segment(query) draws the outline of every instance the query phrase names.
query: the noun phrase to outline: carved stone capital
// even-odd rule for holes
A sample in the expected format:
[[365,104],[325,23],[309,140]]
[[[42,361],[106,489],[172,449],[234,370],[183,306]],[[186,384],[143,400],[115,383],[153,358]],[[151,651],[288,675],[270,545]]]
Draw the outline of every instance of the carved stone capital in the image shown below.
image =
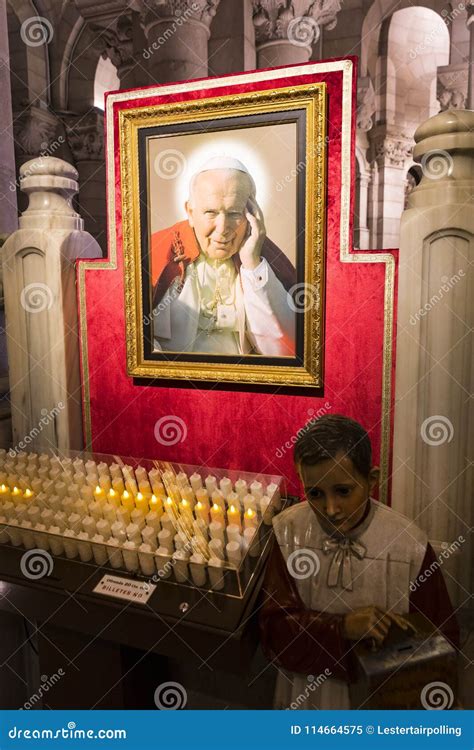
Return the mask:
[[440,104],[440,111],[445,111],[449,109],[465,109],[468,90],[468,64],[457,65],[445,66],[438,68],[437,89],[437,98]]
[[57,118],[47,110],[37,106],[29,105],[19,113],[13,113],[13,124],[15,144],[18,153],[23,156],[28,155],[35,156],[48,151],[56,133],[58,122]]
[[370,77],[366,76],[358,79],[357,94],[357,127],[361,130],[365,132],[369,131],[373,125],[373,118],[376,108],[376,101],[375,92]]
[[147,0],[145,8],[142,13],[142,17],[145,28],[157,23],[165,21],[193,21],[201,23],[209,28],[212,20],[216,13],[220,0]]
[[94,109],[84,115],[71,116],[65,117],[65,124],[67,141],[76,163],[85,160],[104,161],[104,114],[100,110]]
[[414,146],[413,139],[402,133],[388,132],[381,128],[371,132],[371,148],[370,146],[371,161],[376,162],[379,166],[389,166],[403,168],[407,160],[411,157]]
[[106,28],[96,24],[91,24],[91,28],[97,36],[97,44],[104,59],[109,58],[118,71],[119,78],[122,78],[127,69],[134,65],[133,32],[133,23],[131,14],[124,15],[119,16],[112,24],[108,24]]
[[341,0],[253,0],[253,21],[255,29],[256,41],[258,45],[284,40],[297,45],[310,47],[320,37],[320,28],[324,26],[329,30],[334,28],[337,22],[337,14],[341,8]]

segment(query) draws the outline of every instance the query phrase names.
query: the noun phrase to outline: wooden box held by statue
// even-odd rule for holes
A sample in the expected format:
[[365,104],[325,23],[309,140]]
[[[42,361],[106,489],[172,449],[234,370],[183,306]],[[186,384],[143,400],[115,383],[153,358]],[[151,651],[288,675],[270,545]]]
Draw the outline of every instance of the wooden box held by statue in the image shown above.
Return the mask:
[[359,644],[354,648],[354,680],[350,685],[351,707],[357,709],[420,709],[433,708],[446,709],[456,707],[456,651],[443,635],[434,630],[427,620],[417,615],[405,617],[418,628],[416,633],[404,631],[397,627],[392,627],[388,637],[382,648],[372,651],[366,641]]

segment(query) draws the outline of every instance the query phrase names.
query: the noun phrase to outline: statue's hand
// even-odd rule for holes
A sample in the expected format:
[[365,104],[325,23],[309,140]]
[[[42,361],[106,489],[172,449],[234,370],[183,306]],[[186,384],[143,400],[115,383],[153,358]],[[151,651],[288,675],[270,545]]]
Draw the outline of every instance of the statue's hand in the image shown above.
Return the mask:
[[255,199],[249,197],[246,210],[246,216],[248,223],[249,230],[239,252],[240,257],[243,267],[252,270],[256,268],[261,261],[261,252],[266,235],[263,213]]

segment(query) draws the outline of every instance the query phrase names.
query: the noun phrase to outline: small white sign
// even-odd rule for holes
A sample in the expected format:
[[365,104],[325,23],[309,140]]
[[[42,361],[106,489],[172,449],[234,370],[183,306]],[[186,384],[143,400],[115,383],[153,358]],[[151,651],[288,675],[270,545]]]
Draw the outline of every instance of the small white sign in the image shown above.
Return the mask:
[[146,604],[157,586],[147,582],[124,578],[106,574],[102,578],[93,590],[95,592],[104,595],[141,604]]

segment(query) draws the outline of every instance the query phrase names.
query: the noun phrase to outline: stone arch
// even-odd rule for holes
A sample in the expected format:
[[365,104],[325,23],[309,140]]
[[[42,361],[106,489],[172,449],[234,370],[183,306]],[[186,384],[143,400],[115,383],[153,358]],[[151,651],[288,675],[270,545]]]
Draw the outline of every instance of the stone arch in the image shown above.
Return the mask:
[[[54,26],[48,18],[43,16],[31,0],[8,0],[7,5],[11,68],[14,73],[11,77],[12,84],[12,105],[14,110],[27,105],[42,102],[49,104],[50,87],[50,79],[48,49],[48,44],[54,38]],[[44,23],[39,27],[37,18],[44,18]]]

